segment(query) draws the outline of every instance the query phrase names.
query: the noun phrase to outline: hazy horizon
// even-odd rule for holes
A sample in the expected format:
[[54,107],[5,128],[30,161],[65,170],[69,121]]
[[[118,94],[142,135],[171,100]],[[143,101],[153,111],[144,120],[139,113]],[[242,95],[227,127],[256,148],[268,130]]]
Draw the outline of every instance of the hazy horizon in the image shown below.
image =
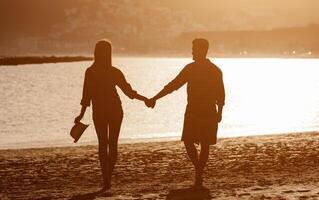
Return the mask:
[[17,55],[66,52],[70,54],[91,52],[92,47],[96,41],[102,38],[110,38],[118,52],[132,52],[143,53],[156,50],[171,51],[179,45],[174,42],[183,33],[198,31],[237,30],[268,30],[281,27],[303,27],[313,24],[319,24],[319,13],[315,11],[319,6],[319,1],[313,0],[287,0],[278,2],[274,0],[267,1],[241,0],[236,1],[226,0],[204,0],[200,2],[189,0],[177,0],[173,1],[167,0],[158,1],[144,0],[135,1],[127,0],[94,1],[80,0],[64,0],[50,1],[30,0],[26,1],[4,0],[0,2],[0,55]]

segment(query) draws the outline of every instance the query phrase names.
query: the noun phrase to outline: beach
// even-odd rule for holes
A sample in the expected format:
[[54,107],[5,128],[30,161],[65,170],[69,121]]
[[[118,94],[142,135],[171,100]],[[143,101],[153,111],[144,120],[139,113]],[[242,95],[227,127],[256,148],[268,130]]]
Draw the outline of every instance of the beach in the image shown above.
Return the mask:
[[[187,0],[163,1],[139,0],[118,0],[6,1],[0,1],[0,200],[210,200],[319,200],[319,11],[319,0],[296,1],[216,0],[199,1]],[[201,144],[188,144],[198,140]]]
[[194,170],[183,145],[180,141],[120,144],[118,160],[113,177],[112,188],[107,193],[99,194],[95,193],[100,189],[102,183],[96,145],[72,147],[4,150],[0,150],[0,199],[135,199],[319,199],[319,132],[311,132],[276,135],[225,138],[219,139],[217,145],[211,146],[209,159],[204,176],[204,188],[196,190],[192,188],[194,174]]

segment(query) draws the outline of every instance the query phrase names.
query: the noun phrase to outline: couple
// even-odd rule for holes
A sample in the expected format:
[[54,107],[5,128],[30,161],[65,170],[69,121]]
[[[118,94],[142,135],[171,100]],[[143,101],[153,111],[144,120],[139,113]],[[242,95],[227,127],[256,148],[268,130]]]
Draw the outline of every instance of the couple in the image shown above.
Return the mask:
[[[195,168],[196,173],[195,178],[195,187],[201,187],[203,182],[202,177],[203,171],[209,156],[209,146],[217,143],[216,142],[218,124],[221,120],[225,97],[224,87],[221,70],[208,59],[206,57],[209,45],[207,39],[195,39],[192,43],[192,52],[194,62],[186,65],[176,78],[169,83],[157,94],[153,98],[149,99],[141,95],[134,91],[120,70],[112,66],[112,47],[110,42],[103,40],[96,43],[94,54],[94,63],[86,70],[83,88],[83,96],[81,102],[82,107],[80,115],[75,118],[75,123],[79,122],[83,117],[87,107],[92,103],[93,115],[93,119],[99,143],[99,157],[104,184],[102,190],[103,192],[111,188],[111,177],[117,158],[117,153],[118,139],[123,116],[123,112],[120,99],[116,89],[117,85],[129,98],[144,101],[147,106],[153,108],[157,100],[178,89],[187,83],[188,102],[185,113],[182,140],[185,145],[187,153]],[[201,145],[201,150],[199,156],[195,144],[196,143]]]

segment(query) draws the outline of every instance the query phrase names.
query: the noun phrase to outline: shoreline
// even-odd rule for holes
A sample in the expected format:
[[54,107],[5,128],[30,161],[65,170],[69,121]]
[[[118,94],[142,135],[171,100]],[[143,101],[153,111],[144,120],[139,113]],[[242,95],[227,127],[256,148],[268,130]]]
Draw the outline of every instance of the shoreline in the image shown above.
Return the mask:
[[[8,146],[5,146],[4,148],[0,146],[0,151],[5,150],[21,150],[36,149],[57,148],[72,147],[95,146],[97,145],[97,140],[95,141],[90,141],[79,143],[71,143],[69,142],[61,143],[53,145],[43,144],[38,144],[41,142],[36,143],[26,144],[19,144],[19,143]],[[129,144],[143,144],[147,143],[170,142],[181,142],[181,137],[179,136],[172,136],[172,137],[150,138],[120,138],[118,143],[124,145]],[[268,137],[284,135],[305,134],[309,134],[318,133],[319,135],[319,131],[298,131],[294,132],[283,132],[273,133],[251,134],[242,135],[226,136],[218,136],[218,140],[229,139],[234,139],[238,138],[239,139],[245,137]],[[72,141],[71,135],[70,137],[70,141]]]
[[204,175],[205,190],[195,190],[190,188],[193,182],[194,170],[186,154],[186,150],[180,141],[155,142],[143,143],[119,144],[119,153],[118,160],[113,177],[113,185],[111,190],[102,196],[98,196],[95,192],[99,189],[102,183],[96,145],[91,145],[76,147],[61,147],[34,149],[0,150],[0,185],[2,189],[0,193],[0,199],[143,199],[225,199],[319,199],[319,193],[319,132],[274,135],[237,137],[233,138],[219,138],[217,145],[211,146],[210,151],[210,156]]
[[[72,62],[91,61],[95,59],[91,56],[56,56],[52,55],[53,56],[11,56],[13,57],[7,56],[0,56],[0,66],[13,66],[33,64],[61,63],[68,62]],[[245,55],[247,56],[239,55],[230,55],[226,54],[224,55],[214,54],[213,56],[209,55],[210,59],[211,57],[219,59],[227,59],[231,58],[238,59],[291,59],[319,59],[319,54],[318,56],[312,55],[314,56],[282,56],[268,55],[270,56],[264,55]],[[165,55],[161,55],[145,54],[141,55],[129,54],[115,54],[114,57],[123,57],[136,58],[140,57],[145,58],[191,58],[188,54]]]
[[22,56],[20,57],[0,57],[0,66],[13,66],[31,64],[39,64],[54,63],[71,62],[90,61],[94,59],[92,57],[78,56]]

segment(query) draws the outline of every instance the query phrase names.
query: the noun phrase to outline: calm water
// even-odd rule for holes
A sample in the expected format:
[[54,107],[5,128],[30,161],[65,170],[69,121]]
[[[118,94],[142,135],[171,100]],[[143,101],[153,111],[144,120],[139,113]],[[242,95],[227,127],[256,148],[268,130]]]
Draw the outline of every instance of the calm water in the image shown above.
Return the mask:
[[[219,137],[282,133],[305,131],[319,131],[319,59],[217,59],[213,61],[223,70],[226,93],[226,104],[224,110],[223,122],[220,124]],[[0,66],[0,149],[51,146],[74,145],[68,133],[75,117],[79,112],[84,72],[91,62],[79,62],[75,63],[67,63],[15,66]],[[181,134],[184,111],[186,103],[186,86],[159,101],[154,110],[146,108],[142,102],[135,100],[131,100],[119,92],[122,100],[125,114],[120,137],[120,142],[128,142],[149,139],[153,140],[175,138],[179,138]],[[147,96],[152,96],[157,92],[181,70],[191,59],[175,58],[117,58],[113,61],[124,73],[134,89]],[[87,112],[83,122],[92,124],[80,140],[79,144],[85,144],[96,143],[96,137],[91,117],[91,112]]]

